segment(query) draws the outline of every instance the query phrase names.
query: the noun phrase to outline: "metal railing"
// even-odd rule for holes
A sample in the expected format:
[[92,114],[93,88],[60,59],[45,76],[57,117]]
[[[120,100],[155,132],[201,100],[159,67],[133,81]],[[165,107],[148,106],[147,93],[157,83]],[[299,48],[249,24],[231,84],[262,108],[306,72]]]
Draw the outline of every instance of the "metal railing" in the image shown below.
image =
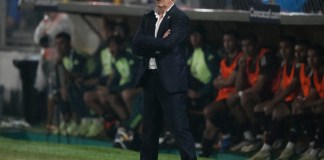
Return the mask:
[[[180,6],[194,8],[220,9],[231,10],[249,10],[251,4],[254,3],[272,4],[276,5],[280,5],[281,11],[286,12],[295,12],[318,13],[324,13],[324,0],[176,0],[177,5]],[[67,3],[71,1],[92,2],[109,2],[117,4],[139,4],[144,5],[153,4],[156,0],[26,0],[29,1],[52,1],[65,2]]]
[[276,5],[280,5],[281,9],[281,11],[286,12],[301,12],[314,13],[323,12],[324,8],[324,1],[322,0],[198,0],[200,1],[195,0],[179,0],[177,1],[182,1],[182,3],[189,6],[190,7],[196,7],[194,6],[190,6],[190,4],[194,1],[198,2],[200,3],[198,7],[201,8],[223,9],[245,10],[249,10],[251,4],[254,3],[272,4]]
[[[280,5],[283,12],[299,12],[316,13],[320,12],[324,10],[324,1],[322,0],[177,0],[177,4],[183,6],[194,8],[198,8],[219,9],[226,9],[243,10],[247,10],[249,9],[251,4],[253,3],[257,3],[272,4]],[[131,4],[141,4],[145,5],[154,3],[154,0],[72,0],[74,1],[94,1],[107,2],[118,3],[118,4],[122,3]],[[66,2],[71,0],[61,0]]]

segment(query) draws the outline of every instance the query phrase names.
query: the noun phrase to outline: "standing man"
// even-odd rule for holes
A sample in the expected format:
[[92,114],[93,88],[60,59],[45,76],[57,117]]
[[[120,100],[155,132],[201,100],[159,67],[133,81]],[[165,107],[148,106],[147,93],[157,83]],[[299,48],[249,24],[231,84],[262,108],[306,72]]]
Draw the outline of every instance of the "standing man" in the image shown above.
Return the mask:
[[145,14],[142,19],[141,23],[133,41],[133,53],[142,57],[142,59],[138,74],[136,86],[144,88],[143,99],[143,135],[141,151],[141,160],[157,160],[158,156],[158,138],[163,125],[162,124],[164,118],[174,133],[178,144],[182,160],[196,160],[196,156],[193,138],[190,132],[186,112],[186,93],[188,89],[188,79],[185,56],[185,48],[184,44],[189,30],[189,18],[174,5],[175,0],[156,0],[156,9]]

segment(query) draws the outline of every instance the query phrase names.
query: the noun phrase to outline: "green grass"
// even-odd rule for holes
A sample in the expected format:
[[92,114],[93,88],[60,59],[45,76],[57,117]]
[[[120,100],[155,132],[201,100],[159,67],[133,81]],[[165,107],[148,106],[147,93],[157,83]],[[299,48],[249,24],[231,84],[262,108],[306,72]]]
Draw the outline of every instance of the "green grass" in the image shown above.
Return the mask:
[[[5,138],[0,137],[0,159],[3,160],[139,160],[139,153],[131,151],[127,151],[118,149],[111,148],[97,147],[83,146],[75,145],[57,144],[41,142],[24,141],[20,140],[16,140]],[[159,160],[180,160],[179,156],[173,155],[159,154]],[[206,159],[199,159],[202,160],[208,160]]]

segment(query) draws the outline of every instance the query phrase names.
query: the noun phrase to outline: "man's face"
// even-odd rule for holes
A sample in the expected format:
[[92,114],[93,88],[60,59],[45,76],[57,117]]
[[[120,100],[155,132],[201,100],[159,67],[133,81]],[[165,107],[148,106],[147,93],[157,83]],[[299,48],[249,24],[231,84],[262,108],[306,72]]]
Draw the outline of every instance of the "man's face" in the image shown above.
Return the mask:
[[310,49],[309,51],[308,49],[307,58],[308,64],[313,68],[320,65],[320,59],[319,57],[317,52],[316,54],[316,51],[312,49]]
[[279,47],[280,53],[282,57],[284,60],[288,60],[292,55],[294,53],[294,49],[293,48],[289,42],[285,42],[283,41],[279,43]]
[[53,12],[46,12],[45,14],[51,19],[55,19],[55,18],[58,14],[59,13]]
[[126,36],[124,29],[120,26],[116,26],[114,34],[116,36],[118,36],[124,39]]
[[224,50],[225,48],[226,53],[230,53],[236,50],[237,48],[237,41],[234,36],[230,35],[224,35],[223,40]]
[[120,47],[116,44],[118,43],[112,42],[109,44],[109,49],[112,55],[116,56],[118,53],[120,49],[119,50]]
[[190,35],[190,41],[191,45],[195,48],[201,46],[202,42],[202,38],[201,34],[197,33],[194,33]]
[[107,27],[107,29],[106,27],[103,31],[104,39],[107,40],[112,36],[114,32],[113,29]]
[[244,54],[249,56],[253,55],[255,50],[256,50],[256,47],[254,43],[250,40],[246,39],[247,40],[242,40],[241,44],[242,46],[242,50]]
[[55,46],[57,51],[59,55],[59,57],[62,57],[69,52],[70,46],[70,44],[65,40],[61,38],[56,38],[55,41]]
[[156,2],[156,7],[159,8],[166,8],[172,4],[173,2],[174,4],[174,0],[155,0]]
[[298,62],[304,62],[306,60],[307,56],[307,47],[304,45],[295,45],[295,56]]

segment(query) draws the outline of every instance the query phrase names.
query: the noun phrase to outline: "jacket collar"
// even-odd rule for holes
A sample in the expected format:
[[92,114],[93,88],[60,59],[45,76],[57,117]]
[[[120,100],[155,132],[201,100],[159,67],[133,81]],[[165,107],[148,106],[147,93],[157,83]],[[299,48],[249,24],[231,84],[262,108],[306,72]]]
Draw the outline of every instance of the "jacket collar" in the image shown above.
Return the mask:
[[[174,6],[175,6],[174,2],[171,6],[172,7],[169,7],[163,14],[163,18],[173,7]],[[155,16],[158,20],[159,15],[158,12],[158,10],[157,7],[154,11]]]

